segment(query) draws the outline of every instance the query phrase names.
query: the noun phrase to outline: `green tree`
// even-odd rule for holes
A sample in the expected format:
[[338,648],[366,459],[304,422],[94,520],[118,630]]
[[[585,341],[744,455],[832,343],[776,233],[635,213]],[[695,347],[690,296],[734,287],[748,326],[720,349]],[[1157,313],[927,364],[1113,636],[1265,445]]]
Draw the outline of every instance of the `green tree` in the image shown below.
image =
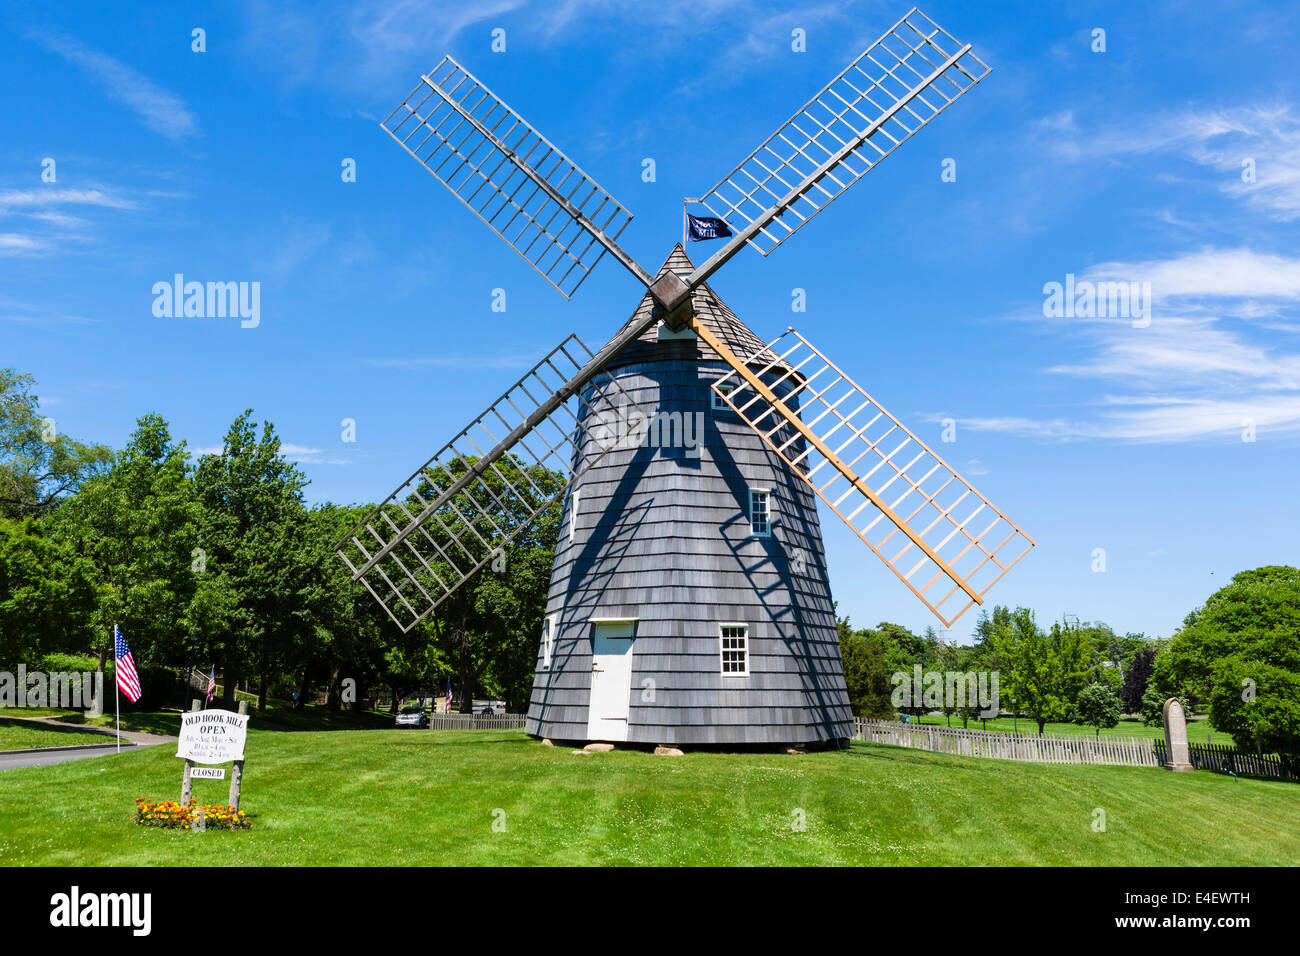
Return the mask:
[[1143,723],[1148,726],[1163,726],[1163,705],[1172,696],[1178,698],[1186,714],[1188,710],[1188,702],[1186,698],[1179,695],[1170,695],[1163,691],[1155,682],[1149,683],[1140,703],[1140,712]]
[[422,681],[405,676],[410,669],[409,657],[427,654],[431,645],[428,633],[418,629],[405,636],[360,582],[353,582],[333,546],[373,510],[371,505],[351,506],[327,504],[313,508],[307,515],[304,550],[307,562],[315,571],[307,576],[302,593],[311,629],[290,647],[283,666],[296,683],[301,697],[306,698],[314,681],[325,681],[328,707],[336,710],[342,706],[343,679],[356,681],[356,699],[350,703],[356,709],[372,684],[383,681],[409,689]]
[[1044,633],[1035,621],[1031,610],[1017,607],[1007,622],[991,635],[1002,664],[1001,690],[1014,700],[1016,709],[1035,721],[1041,736],[1047,722],[1065,719],[1086,682],[1092,643],[1079,628],[1055,622],[1049,633]]
[[1121,712],[1121,704],[1112,687],[1106,683],[1097,682],[1087,685],[1078,695],[1075,710],[1077,723],[1084,726],[1094,726],[1098,737],[1101,728],[1112,728],[1118,724]]
[[1001,605],[995,605],[991,612],[986,608],[981,608],[972,636],[977,646],[990,644],[995,634],[1004,632],[1012,626],[1011,611],[1008,607]]
[[1137,713],[1141,711],[1143,697],[1153,674],[1156,651],[1154,646],[1144,646],[1135,651],[1125,674],[1120,696],[1126,712]]
[[311,631],[312,621],[305,593],[307,582],[318,572],[305,545],[306,512],[302,491],[308,479],[281,454],[279,437],[270,422],[263,422],[260,438],[249,408],[233,422],[225,436],[221,453],[202,456],[194,474],[195,495],[202,508],[198,544],[205,556],[205,572],[224,575],[223,591],[236,599],[222,618],[223,630],[201,636],[198,653],[207,653],[220,664],[224,677],[223,704],[233,708],[236,684],[243,680],[256,678],[260,708],[265,708],[270,681],[290,656],[293,646]]
[[1157,673],[1164,673],[1176,687],[1210,703],[1210,721],[1215,728],[1230,733],[1237,742],[1285,754],[1300,754],[1300,570],[1287,566],[1268,566],[1238,573],[1231,583],[1214,593],[1202,608],[1189,615],[1182,629],[1170,640],[1165,658],[1157,660]]
[[1112,686],[1116,676],[1109,669],[1101,667],[1101,658],[1097,655],[1091,630],[1064,622],[1054,622],[1048,636],[1052,665],[1057,686],[1057,693],[1066,704],[1066,719],[1072,719],[1072,711],[1082,690],[1089,682],[1099,682]]
[[195,554],[198,508],[194,500],[185,442],[173,442],[166,421],[153,413],[139,418],[137,427],[109,470],[88,479],[78,493],[68,498],[45,520],[53,534],[93,565],[97,599],[90,621],[101,666],[110,649],[112,624],[118,623],[130,642],[137,664],[149,661],[179,665],[185,660],[185,611],[196,587]]
[[0,369],[0,517],[22,517],[43,514],[61,498],[74,492],[89,478],[102,472],[112,461],[112,451],[103,445],[87,445],[59,433],[53,420],[41,415],[32,377],[9,368]]
[[838,619],[837,626],[843,667],[852,713],[857,717],[868,719],[891,719],[896,716],[891,700],[892,688],[884,650],[876,636],[870,631],[852,631],[847,619]]
[[[936,652],[937,638],[929,642],[923,637],[916,635],[904,626],[889,622],[880,622],[877,627],[857,630],[852,632],[872,641],[881,649],[885,673],[893,688],[898,686],[894,679],[895,675],[905,675],[906,687],[911,688],[914,676],[914,667],[920,665],[924,671],[933,662]],[[903,713],[918,719],[928,711],[919,693],[907,695],[911,704],[900,705],[897,709]],[[892,708],[893,692],[891,688],[890,699]]]
[[39,656],[49,651],[81,650],[88,647],[89,633],[85,625],[94,605],[94,591],[91,568],[67,547],[52,539],[36,533],[32,522],[0,518],[0,668],[11,670],[20,662],[33,666]]
[[[940,641],[935,634],[936,645],[933,660],[934,668],[946,674],[963,672],[965,659],[967,655],[959,645]],[[963,715],[963,726],[967,725],[969,718],[967,699],[958,700],[954,697],[949,697],[945,682],[945,691],[939,708],[944,715],[946,725],[951,726],[952,715],[959,714]],[[927,635],[934,633],[932,628],[927,628]]]
[[[406,540],[406,560],[430,566],[442,581],[455,582],[478,564],[482,568],[440,603],[426,626],[440,655],[437,659],[455,685],[462,710],[467,712],[477,691],[505,697],[512,706],[523,706],[531,687],[561,511],[560,501],[546,502],[565,489],[564,475],[506,454],[465,490],[459,491]],[[409,520],[409,514],[422,511],[475,463],[473,459],[461,459],[440,470],[425,469],[418,487],[407,502],[388,504],[393,522],[400,527]],[[540,507],[536,520],[528,519]]]

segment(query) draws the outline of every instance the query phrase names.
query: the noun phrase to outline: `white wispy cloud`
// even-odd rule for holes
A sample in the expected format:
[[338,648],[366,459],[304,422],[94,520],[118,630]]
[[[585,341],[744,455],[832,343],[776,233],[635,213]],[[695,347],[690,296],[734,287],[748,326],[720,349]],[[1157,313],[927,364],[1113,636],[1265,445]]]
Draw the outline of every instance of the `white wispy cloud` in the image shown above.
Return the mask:
[[286,275],[315,256],[330,240],[331,232],[330,225],[323,223],[291,223],[282,230],[275,249],[268,259],[269,270],[278,275]]
[[[1112,115],[1098,116],[1094,122],[1083,120],[1072,110],[1057,112],[1040,121],[1036,136],[1038,142],[1059,158],[1078,161],[1096,161],[1138,154],[1171,153],[1214,171],[1213,186],[1223,193],[1285,222],[1300,218],[1300,112],[1291,104],[1282,102],[1265,106],[1194,108],[1157,115],[1145,122],[1133,117],[1118,125]],[[1243,177],[1248,159],[1253,169],[1253,182]]]
[[1048,367],[1047,373],[1091,381],[1097,397],[1088,403],[1088,411],[1075,417],[990,416],[961,419],[966,428],[1051,439],[1113,439],[1146,442],[1192,441],[1237,436],[1254,428],[1260,433],[1300,432],[1300,354],[1293,336],[1266,335],[1279,329],[1300,331],[1300,259],[1250,250],[1208,248],[1161,260],[1103,263],[1085,273],[1083,280],[1150,281],[1154,303],[1150,326],[1136,329],[1128,319],[1092,318],[1055,320],[1052,332],[1074,331],[1086,348],[1084,358]]
[[6,322],[30,324],[65,324],[98,323],[103,320],[80,315],[67,313],[41,306],[35,306],[20,302],[0,301],[0,322]]
[[456,0],[361,0],[323,11],[317,5],[291,1],[246,0],[244,42],[253,53],[293,84],[309,82],[336,84],[338,76],[347,75],[351,89],[368,86],[391,92],[396,77],[410,78],[412,68],[428,70],[445,50],[473,30],[482,31],[485,44],[489,27],[509,26],[507,42],[514,42],[514,30],[527,35],[532,44],[560,45],[579,28],[587,38],[595,31],[635,32],[645,46],[643,55],[680,46],[681,34],[725,28],[713,52],[713,68],[706,71],[713,82],[733,81],[766,65],[767,55],[789,44],[791,27],[801,26],[813,32],[828,22],[842,22],[846,38],[854,32],[853,6],[860,0],[794,4],[776,13],[760,0],[572,0],[484,0],[470,5]]
[[24,231],[8,231],[0,235],[0,255],[51,255],[71,244],[81,243],[93,238],[95,223],[91,217],[98,213],[111,214],[138,209],[138,204],[119,190],[104,186],[67,188],[51,186],[32,189],[0,189],[0,220],[7,218],[22,222]]
[[100,188],[83,189],[61,188],[11,190],[0,191],[0,210],[15,208],[22,209],[69,205],[79,205],[118,209],[136,209],[136,203],[128,198]]
[[182,98],[157,84],[130,66],[108,55],[89,48],[71,37],[59,34],[49,34],[38,37],[46,47],[82,69],[105,89],[108,94],[138,115],[148,128],[175,142],[197,135],[199,130],[197,117]]
[[1232,249],[1207,248],[1170,259],[1133,262],[1105,262],[1090,268],[1086,278],[1097,280],[1128,281],[1134,279],[1150,282],[1153,295],[1158,303],[1198,298],[1259,300],[1263,299],[1300,300],[1300,260],[1241,247]]
[[524,0],[487,0],[474,4],[436,0],[361,0],[324,9],[318,4],[289,0],[249,0],[243,5],[246,25],[243,41],[248,50],[272,71],[280,74],[291,84],[311,82],[336,82],[339,75],[347,76],[350,89],[366,85],[378,77],[389,78],[409,73],[417,61],[421,71],[432,67],[446,47],[467,28],[492,18],[502,16],[526,4]]
[[0,233],[0,256],[7,255],[19,255],[40,252],[46,249],[48,244],[43,239],[34,236],[16,233]]
[[319,448],[288,443],[282,443],[280,447],[281,453],[287,460],[302,464],[349,465],[353,463],[350,458],[341,457],[336,453],[331,453]]
[[29,214],[31,218],[50,225],[68,229],[81,229],[89,225],[89,221],[81,217],[53,212],[37,212]]
[[[352,459],[327,452],[320,448],[287,442],[281,442],[280,453],[286,460],[300,464],[353,465]],[[189,453],[194,459],[207,455],[220,455],[224,450],[222,445],[189,447]]]

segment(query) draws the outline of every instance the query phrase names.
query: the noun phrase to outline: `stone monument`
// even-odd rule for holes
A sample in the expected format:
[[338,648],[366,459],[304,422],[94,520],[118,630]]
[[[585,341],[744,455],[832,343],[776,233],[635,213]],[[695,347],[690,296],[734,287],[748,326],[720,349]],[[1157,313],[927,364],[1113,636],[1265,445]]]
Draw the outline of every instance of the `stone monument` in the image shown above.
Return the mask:
[[1194,769],[1190,762],[1185,713],[1181,702],[1176,698],[1170,698],[1164,704],[1162,710],[1167,752],[1167,762],[1164,769],[1177,772],[1190,771]]

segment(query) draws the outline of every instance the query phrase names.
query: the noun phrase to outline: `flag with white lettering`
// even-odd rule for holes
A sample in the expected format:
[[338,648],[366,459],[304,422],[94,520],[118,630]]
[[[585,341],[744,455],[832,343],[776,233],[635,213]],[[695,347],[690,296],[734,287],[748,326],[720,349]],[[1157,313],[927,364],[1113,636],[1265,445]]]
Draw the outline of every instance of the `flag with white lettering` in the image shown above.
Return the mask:
[[687,213],[688,225],[688,240],[697,241],[729,237],[733,234],[724,220],[714,217],[697,217]]

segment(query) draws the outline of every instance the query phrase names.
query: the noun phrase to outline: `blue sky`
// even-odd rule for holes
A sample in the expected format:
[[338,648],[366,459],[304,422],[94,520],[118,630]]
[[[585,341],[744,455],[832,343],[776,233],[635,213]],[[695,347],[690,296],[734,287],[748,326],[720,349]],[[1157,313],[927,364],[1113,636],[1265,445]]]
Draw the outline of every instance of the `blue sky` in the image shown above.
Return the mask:
[[[651,270],[680,235],[680,198],[703,193],[901,14],[902,2],[768,4],[738,0],[452,4],[354,0],[348,3],[139,4],[109,11],[97,3],[0,7],[0,362],[35,375],[45,411],[64,433],[121,446],[141,413],[159,411],[192,449],[211,449],[244,407],[272,420],[310,478],[312,501],[378,500],[570,331],[598,346],[626,319],[640,297],[636,281],[609,260],[565,303],[376,126],[446,51],[452,53],[635,213],[624,246]],[[746,250],[713,279],[713,288],[764,339],[794,324],[1040,542],[990,596],[992,600],[1164,636],[1237,569],[1297,561],[1300,407],[1300,91],[1293,63],[1300,18],[1290,3],[1243,3],[926,3],[921,8],[993,65],[993,74],[768,259]],[[834,595],[857,625],[892,619],[919,629],[934,619],[834,516],[823,516]],[[1067,277],[1151,282],[1153,319],[1145,329],[1115,318],[1045,318],[1043,286]],[[261,282],[261,322],[154,317],[152,286],[180,272],[192,280]],[[943,418],[957,420],[956,443],[939,444]],[[807,313],[790,313],[794,287],[806,289]],[[507,312],[490,310],[496,287],[507,289]],[[506,52],[490,51],[492,29],[505,29]],[[657,182],[641,181],[644,158],[656,159]],[[356,419],[356,442],[342,442],[342,419]],[[807,52],[791,51],[793,29],[806,30]],[[357,182],[342,182],[343,159],[356,160]],[[191,51],[194,28],[206,30],[206,52]],[[55,159],[55,182],[41,181],[44,159]],[[940,179],[947,158],[956,159],[956,182]],[[1105,29],[1106,52],[1092,52],[1096,28]],[[966,641],[973,611],[950,634]]]

